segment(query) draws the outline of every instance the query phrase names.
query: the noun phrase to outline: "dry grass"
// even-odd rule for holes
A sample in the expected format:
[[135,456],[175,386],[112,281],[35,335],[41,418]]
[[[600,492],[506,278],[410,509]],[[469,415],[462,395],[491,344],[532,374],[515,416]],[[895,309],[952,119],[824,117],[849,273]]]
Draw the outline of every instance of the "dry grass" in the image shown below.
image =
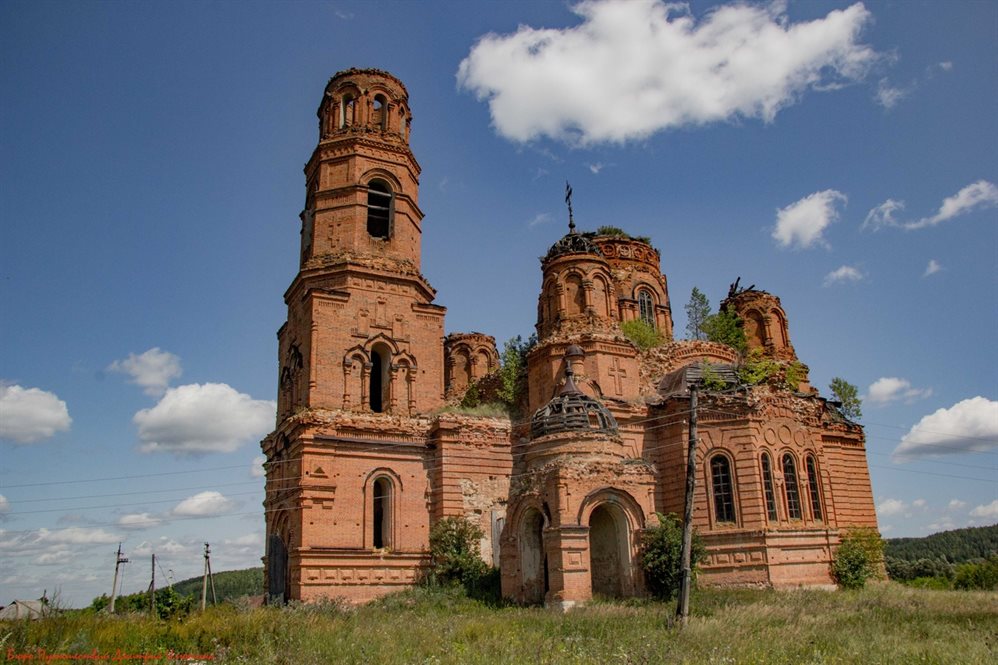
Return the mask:
[[998,593],[924,590],[884,582],[857,592],[701,591],[692,600],[694,615],[683,631],[672,625],[673,606],[649,602],[601,603],[563,615],[537,608],[492,608],[450,591],[413,590],[357,609],[336,604],[242,611],[232,607],[217,608],[182,621],[159,622],[139,617],[117,618],[77,614],[36,622],[0,623],[0,658],[44,648],[48,653],[130,652],[163,654],[167,651],[209,653],[220,663],[324,664],[329,663],[581,663],[959,663],[998,662]]

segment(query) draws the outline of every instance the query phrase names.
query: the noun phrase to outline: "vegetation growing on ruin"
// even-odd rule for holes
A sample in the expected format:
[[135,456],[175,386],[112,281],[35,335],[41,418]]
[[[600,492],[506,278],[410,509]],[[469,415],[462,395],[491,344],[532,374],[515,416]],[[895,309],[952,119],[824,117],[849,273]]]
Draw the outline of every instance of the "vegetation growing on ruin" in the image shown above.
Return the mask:
[[747,340],[742,325],[742,321],[731,307],[706,317],[702,325],[703,331],[708,341],[725,344],[744,354],[747,350]]
[[648,236],[633,236],[628,233],[619,227],[608,225],[597,227],[595,234],[597,236],[616,237],[641,242],[645,244],[651,245],[651,238]]
[[645,351],[662,345],[666,340],[659,330],[652,325],[641,319],[636,319],[621,323],[621,330],[625,337],[635,344],[640,350]]
[[839,410],[845,417],[854,420],[862,417],[861,406],[861,400],[856,386],[839,377],[834,377],[830,383],[829,388],[834,399],[840,403]]
[[[674,599],[679,590],[681,575],[682,520],[676,515],[656,513],[660,525],[645,530],[642,536],[642,544],[640,560],[649,594],[660,600],[669,600]],[[706,550],[698,534],[694,530],[691,552],[691,567],[694,581],[698,564],[706,557]]]
[[41,621],[0,622],[0,641],[6,654],[104,653],[165,654],[204,654],[220,665],[239,663],[275,664],[296,663],[381,663],[492,664],[517,663],[579,664],[684,662],[689,663],[942,663],[995,662],[998,647],[991,637],[998,618],[998,593],[917,590],[892,583],[879,583],[851,592],[739,590],[693,590],[690,623],[680,631],[672,625],[676,604],[647,601],[602,602],[563,614],[540,608],[496,607],[470,598],[459,588],[417,588],[356,608],[339,602],[246,609],[228,605],[172,621],[152,620],[145,616],[115,617],[77,611]]

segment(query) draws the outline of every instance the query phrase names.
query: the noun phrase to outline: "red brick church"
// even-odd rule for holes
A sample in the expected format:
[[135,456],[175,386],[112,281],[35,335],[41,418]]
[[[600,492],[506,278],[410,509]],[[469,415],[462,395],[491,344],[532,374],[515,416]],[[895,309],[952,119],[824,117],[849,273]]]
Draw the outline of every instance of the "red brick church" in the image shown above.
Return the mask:
[[[465,516],[483,527],[483,558],[500,568],[504,597],[566,608],[598,595],[629,596],[645,593],[638,557],[642,531],[657,522],[656,513],[683,513],[690,383],[708,370],[726,389],[700,396],[694,522],[709,551],[699,579],[702,584],[783,587],[831,585],[829,562],[844,527],[876,525],[863,430],[812,389],[791,344],[788,320],[778,298],[760,290],[732,288],[725,303],[741,317],[749,346],[778,365],[785,380],[740,386],[733,369],[741,358],[733,348],[712,342],[674,340],[669,294],[658,251],[643,239],[575,231],[555,241],[540,264],[536,344],[527,355],[526,417],[523,422],[440,411],[499,368],[495,340],[480,333],[446,333],[444,308],[420,270],[423,213],[418,206],[419,166],[408,144],[412,119],[406,87],[387,71],[352,69],[335,74],[325,88],[318,110],[318,143],[304,170],[307,190],[301,221],[300,269],[285,294],[288,318],[278,332],[279,392],[276,430],[261,443],[266,457],[266,590],[273,598],[312,600],[335,596],[358,603],[415,584],[427,564],[429,528],[444,516]],[[655,327],[667,342],[643,352],[621,332],[621,323],[639,319]]]

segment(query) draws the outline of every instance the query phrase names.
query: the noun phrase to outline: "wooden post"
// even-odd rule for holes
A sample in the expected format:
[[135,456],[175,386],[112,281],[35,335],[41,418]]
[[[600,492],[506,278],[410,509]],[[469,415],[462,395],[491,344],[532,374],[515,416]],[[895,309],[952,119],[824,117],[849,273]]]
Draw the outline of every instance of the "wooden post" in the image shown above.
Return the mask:
[[681,555],[681,575],[677,606],[677,617],[682,627],[686,624],[688,616],[691,573],[691,558],[693,507],[695,483],[696,464],[698,387],[694,384],[689,387],[690,393],[690,413],[685,506]]

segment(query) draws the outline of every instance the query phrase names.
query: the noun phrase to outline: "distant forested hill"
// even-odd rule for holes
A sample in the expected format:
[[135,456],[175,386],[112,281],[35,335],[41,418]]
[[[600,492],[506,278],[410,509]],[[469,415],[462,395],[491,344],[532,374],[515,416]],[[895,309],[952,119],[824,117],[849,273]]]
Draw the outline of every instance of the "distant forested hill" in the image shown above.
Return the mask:
[[[263,567],[240,570],[219,572],[213,574],[214,584],[218,602],[235,599],[244,596],[254,596],[263,594]],[[195,577],[174,584],[173,589],[182,596],[193,596],[199,600],[202,588],[202,577]],[[207,599],[211,601],[211,588],[209,583]]]
[[892,558],[913,561],[921,559],[944,559],[950,563],[960,563],[985,558],[998,553],[998,524],[990,526],[965,528],[942,532],[921,538],[900,538],[886,539],[885,555]]

